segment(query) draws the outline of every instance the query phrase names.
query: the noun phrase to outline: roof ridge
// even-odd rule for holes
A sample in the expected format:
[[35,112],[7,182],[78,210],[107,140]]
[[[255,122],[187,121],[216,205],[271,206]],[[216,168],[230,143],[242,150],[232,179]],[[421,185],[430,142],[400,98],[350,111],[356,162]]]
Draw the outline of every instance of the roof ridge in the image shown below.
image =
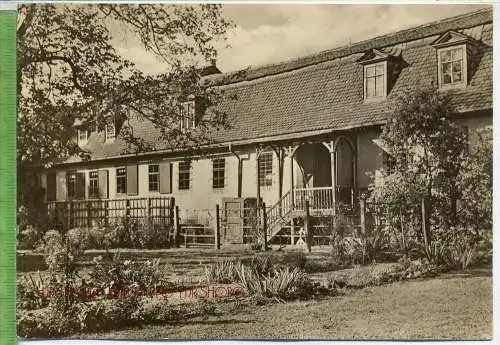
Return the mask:
[[[248,81],[261,78],[306,67],[353,54],[362,52],[374,47],[381,48],[431,36],[447,31],[455,29],[459,27],[463,29],[481,24],[492,22],[492,7],[486,7],[486,8],[422,24],[397,31],[362,40],[348,45],[344,45],[296,58],[290,59],[276,63],[271,63],[253,67],[252,66],[242,69],[212,76],[207,81],[216,84],[232,84],[244,81]],[[467,23],[468,19],[472,22]]]

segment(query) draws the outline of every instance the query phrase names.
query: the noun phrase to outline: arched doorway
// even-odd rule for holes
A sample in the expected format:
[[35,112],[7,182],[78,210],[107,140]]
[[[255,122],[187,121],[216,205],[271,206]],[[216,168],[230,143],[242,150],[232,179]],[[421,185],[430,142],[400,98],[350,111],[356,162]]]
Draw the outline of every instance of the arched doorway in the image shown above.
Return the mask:
[[295,159],[299,168],[295,178],[295,188],[331,187],[331,171],[330,154],[327,148],[322,143],[312,143],[310,144],[304,144],[298,148],[295,154]]

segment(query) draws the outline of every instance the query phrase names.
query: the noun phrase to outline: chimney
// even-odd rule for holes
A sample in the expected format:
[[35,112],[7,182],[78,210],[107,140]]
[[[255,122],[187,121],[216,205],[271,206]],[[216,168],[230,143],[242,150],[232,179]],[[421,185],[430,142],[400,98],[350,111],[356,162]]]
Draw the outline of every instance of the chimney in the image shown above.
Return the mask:
[[209,76],[210,75],[223,73],[217,68],[216,64],[216,60],[217,59],[213,58],[209,60],[209,65],[206,66],[201,69],[200,73],[201,77]]

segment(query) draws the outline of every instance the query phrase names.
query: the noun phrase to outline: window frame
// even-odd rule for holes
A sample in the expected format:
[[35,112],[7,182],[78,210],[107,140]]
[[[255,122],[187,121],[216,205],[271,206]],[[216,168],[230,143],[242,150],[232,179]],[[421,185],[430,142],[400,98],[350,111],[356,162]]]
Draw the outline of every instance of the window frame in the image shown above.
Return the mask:
[[[148,192],[155,193],[159,193],[160,191],[160,171],[159,164],[149,164],[148,167]],[[156,185],[156,188],[151,189],[152,185]],[[156,167],[155,171],[150,171],[155,167]],[[153,176],[156,180],[157,181],[152,181]]]
[[[115,168],[116,180],[116,194],[121,195],[127,194],[127,172],[126,167],[117,167]],[[119,174],[119,171],[122,170],[123,168],[123,174]],[[124,180],[123,182],[119,182],[119,178]],[[120,191],[121,187],[123,187],[124,191]]]
[[[78,129],[77,130],[77,141],[78,145],[82,146],[88,143],[89,132],[88,130]],[[85,139],[81,139],[81,134],[84,133],[85,133]]]
[[[388,71],[387,60],[383,60],[385,61],[380,61],[364,65],[363,68],[363,89],[364,101],[370,101],[383,100],[387,98],[387,75]],[[383,80],[382,84],[383,88],[381,95],[376,95],[377,91],[376,84],[377,86],[376,79],[378,75],[376,71],[378,66],[383,66]],[[368,82],[367,83],[368,78],[374,78],[375,94],[374,96],[368,96],[367,90]],[[367,69],[374,68],[375,72],[374,76],[368,77]]]
[[[196,114],[195,101],[193,100],[187,100],[189,101],[182,102],[180,106],[180,127],[181,131],[191,130],[192,129],[196,128]],[[186,127],[186,123],[188,124]]]
[[91,170],[93,171],[89,171],[89,177],[88,198],[91,199],[95,199],[99,198],[100,191],[99,188],[99,175],[98,170]]
[[[225,188],[226,186],[226,180],[227,176],[226,171],[226,158],[215,158],[213,159],[212,160],[212,189],[215,190],[221,190]],[[216,173],[220,174],[222,171],[222,186],[220,183],[221,179],[220,175],[216,177]],[[222,166],[223,167],[219,166],[216,167],[216,162],[219,162],[222,161]],[[220,181],[217,184],[216,181]]]
[[[466,44],[461,44],[459,45],[453,45],[436,49],[438,68],[438,84],[440,89],[464,88],[468,82],[468,65],[467,48]],[[458,60],[451,59],[449,62],[452,66],[451,74],[452,82],[450,83],[443,83],[443,75],[444,77],[443,68],[443,64],[448,62],[442,62],[442,58],[441,56],[443,52],[456,50],[460,49],[462,53],[462,60],[461,58],[462,66],[461,74],[462,76],[462,80],[458,82],[453,82],[453,62]]]
[[[261,152],[258,158],[259,162],[259,167],[258,171],[259,177],[259,187],[269,188],[273,186],[274,174],[273,176],[274,155],[274,151],[265,151]],[[266,158],[266,160],[262,160],[266,155],[271,158]],[[266,178],[270,175],[270,179]]]
[[[192,162],[190,161],[182,161],[178,163],[178,190],[181,191],[186,191],[191,189],[191,180],[192,166]],[[183,164],[187,165],[187,167],[180,168]],[[183,185],[182,182],[187,183],[187,185]]]

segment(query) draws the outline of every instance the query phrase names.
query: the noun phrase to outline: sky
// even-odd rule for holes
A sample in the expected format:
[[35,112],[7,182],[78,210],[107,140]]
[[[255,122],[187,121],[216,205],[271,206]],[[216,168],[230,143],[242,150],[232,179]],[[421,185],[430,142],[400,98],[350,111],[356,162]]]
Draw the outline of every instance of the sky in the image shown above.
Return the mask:
[[[223,73],[243,69],[248,67],[276,63],[330,49],[418,25],[484,8],[480,5],[404,5],[302,4],[223,4],[223,15],[235,23],[235,27],[228,32],[228,43],[216,43],[218,50],[217,66]],[[124,44],[122,39],[115,44],[123,56],[130,59],[144,72],[154,74],[166,70],[154,56],[144,51],[139,44]]]

